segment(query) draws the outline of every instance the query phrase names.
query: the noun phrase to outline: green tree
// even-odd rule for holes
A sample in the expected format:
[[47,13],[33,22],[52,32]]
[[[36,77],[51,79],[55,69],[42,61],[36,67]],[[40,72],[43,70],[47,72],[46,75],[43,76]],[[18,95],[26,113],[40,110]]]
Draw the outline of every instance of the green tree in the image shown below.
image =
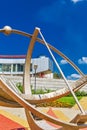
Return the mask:
[[53,77],[55,79],[61,79],[62,77],[62,76],[59,72],[59,74],[56,72],[54,72]]

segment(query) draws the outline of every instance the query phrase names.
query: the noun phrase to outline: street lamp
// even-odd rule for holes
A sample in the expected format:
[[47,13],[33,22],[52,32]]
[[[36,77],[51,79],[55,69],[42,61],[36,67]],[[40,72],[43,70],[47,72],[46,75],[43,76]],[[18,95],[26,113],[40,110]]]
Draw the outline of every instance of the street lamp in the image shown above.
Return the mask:
[[34,65],[35,75],[35,82],[34,89],[34,93],[36,93],[36,72],[38,65]]

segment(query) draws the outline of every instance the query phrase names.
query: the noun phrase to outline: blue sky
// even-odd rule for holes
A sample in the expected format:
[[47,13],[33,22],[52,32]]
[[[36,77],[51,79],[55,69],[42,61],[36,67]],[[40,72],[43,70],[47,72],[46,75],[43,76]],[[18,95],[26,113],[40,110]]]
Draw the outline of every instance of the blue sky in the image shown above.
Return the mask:
[[[61,51],[67,56],[86,74],[87,72],[87,21],[87,0],[46,0],[48,1],[42,0],[3,0],[1,1],[0,2],[0,28],[2,28],[6,25],[8,25],[15,29],[21,30],[32,34],[35,28],[35,27],[39,27],[45,38],[45,40]],[[8,36],[3,35],[5,34],[0,34],[0,55],[22,55],[26,54],[29,42],[28,38],[12,34]],[[55,54],[54,54],[59,64],[66,76],[66,77],[71,78],[75,78],[79,76],[76,71],[65,62],[62,58]],[[37,43],[34,50],[32,57],[37,57],[41,55],[43,55],[50,56],[46,48],[41,45]],[[54,66],[55,72],[58,69]]]

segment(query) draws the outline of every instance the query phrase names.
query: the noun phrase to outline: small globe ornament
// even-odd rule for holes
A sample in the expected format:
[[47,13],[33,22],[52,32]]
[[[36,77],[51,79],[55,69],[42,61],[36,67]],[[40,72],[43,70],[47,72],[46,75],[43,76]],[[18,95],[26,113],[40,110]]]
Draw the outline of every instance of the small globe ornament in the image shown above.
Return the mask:
[[9,26],[4,26],[3,31],[4,29],[4,34],[8,35],[11,34],[12,28]]

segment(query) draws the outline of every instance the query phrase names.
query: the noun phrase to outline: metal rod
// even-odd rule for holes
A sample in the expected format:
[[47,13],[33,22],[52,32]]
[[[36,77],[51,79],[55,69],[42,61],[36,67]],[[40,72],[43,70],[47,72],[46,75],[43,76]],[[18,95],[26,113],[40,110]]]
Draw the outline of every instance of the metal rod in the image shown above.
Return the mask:
[[45,40],[45,39],[42,34],[40,30],[39,31],[39,32],[48,50],[52,58],[60,72],[65,82],[68,87],[68,88],[73,96],[73,97],[75,100],[81,112],[81,113],[85,114],[85,112],[79,102],[75,94],[69,84],[67,80],[60,67],[53,54],[46,41]]

